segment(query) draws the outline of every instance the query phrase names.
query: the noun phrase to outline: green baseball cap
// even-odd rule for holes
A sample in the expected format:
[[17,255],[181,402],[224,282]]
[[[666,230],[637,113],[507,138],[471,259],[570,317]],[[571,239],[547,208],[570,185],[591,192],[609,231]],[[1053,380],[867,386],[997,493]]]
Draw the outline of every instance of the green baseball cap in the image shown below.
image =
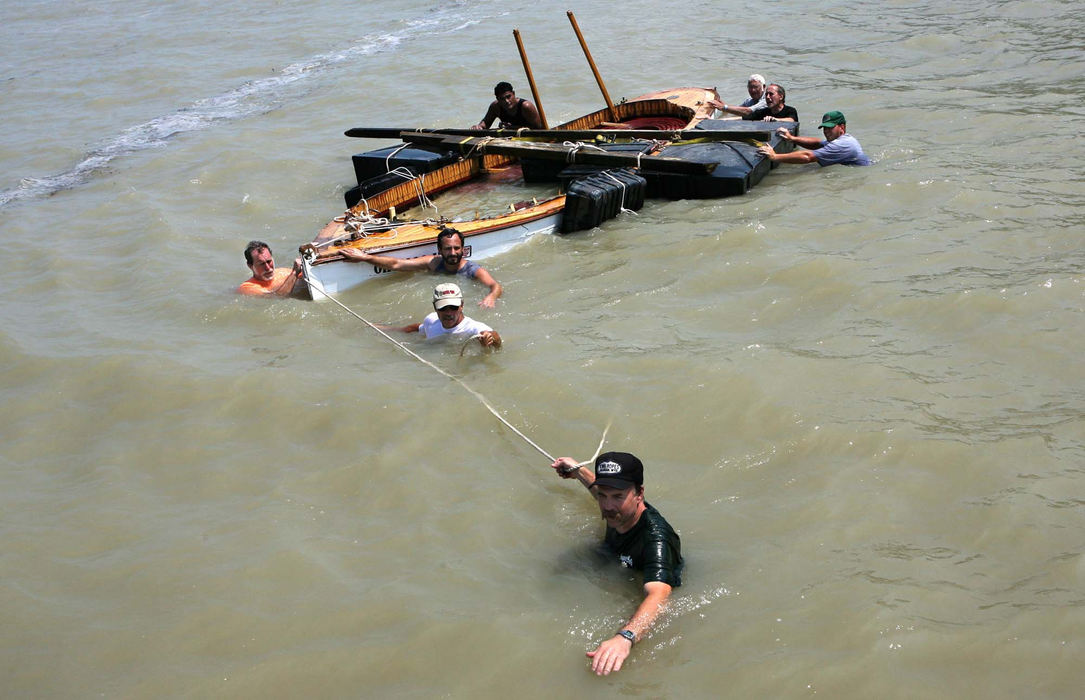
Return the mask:
[[822,122],[818,128],[829,128],[846,123],[846,120],[842,112],[838,111],[831,111],[824,114],[822,118]]

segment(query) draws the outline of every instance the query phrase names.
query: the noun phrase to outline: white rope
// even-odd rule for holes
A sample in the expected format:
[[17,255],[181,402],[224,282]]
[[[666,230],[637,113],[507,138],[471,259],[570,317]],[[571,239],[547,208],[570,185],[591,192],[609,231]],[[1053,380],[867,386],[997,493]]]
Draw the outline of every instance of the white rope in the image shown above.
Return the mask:
[[310,244],[316,249],[326,248],[358,237],[391,241],[398,237],[398,228],[414,226],[423,226],[436,227],[448,222],[444,219],[427,218],[422,220],[402,221],[391,221],[385,218],[373,216],[367,213],[363,214],[357,213],[347,210],[344,214],[334,219],[337,223],[343,223],[346,233],[317,243]]
[[604,170],[599,172],[616,183],[621,187],[622,197],[619,208],[621,213],[629,213],[637,215],[635,211],[628,209],[624,206],[625,197],[627,188],[626,184],[615,176],[610,171]]
[[344,234],[320,243],[316,247],[324,247],[339,243],[345,240],[352,240],[357,237],[371,238],[380,233],[382,239],[393,240],[398,236],[397,227],[411,225],[412,222],[392,222],[386,218],[373,216],[367,208],[365,213],[356,213],[351,210],[347,210],[342,217],[337,217],[337,221],[342,221]]
[[475,157],[476,151],[480,155],[485,154],[487,145],[491,142],[495,140],[494,137],[488,136],[476,138],[466,154],[464,154],[464,158]]
[[482,337],[482,333],[477,333],[472,335],[465,340],[461,346],[459,354],[460,357],[463,357],[465,351],[468,344]]
[[409,143],[406,142],[393,149],[386,157],[385,162],[386,168],[386,172],[391,172],[390,164],[390,160],[397,154],[402,150],[408,147]]
[[376,238],[380,234],[381,239],[393,240],[399,235],[396,229],[414,226],[440,226],[445,220],[429,218],[423,220],[397,221],[393,222],[381,217],[376,217],[366,214],[354,214],[348,210],[345,214],[334,219],[338,223],[344,223],[348,233],[312,245],[318,249],[340,243],[345,240],[349,239],[356,234],[364,238]]
[[611,426],[611,422],[609,420],[604,430],[596,450],[592,457],[588,460],[578,463],[577,468],[594,463],[594,462],[601,452],[608,431]]
[[603,153],[607,153],[606,149],[595,145],[583,142],[564,141],[562,145],[569,149],[566,154],[566,161],[569,163],[575,163],[575,157],[576,153],[583,149],[594,149]]
[[[493,416],[553,463],[556,459],[501,416],[485,397],[458,378],[452,375],[426,360],[386,333],[381,329],[327,293],[318,285],[310,285],[310,289],[316,289],[327,298],[380,334],[412,357],[457,383],[482,403]],[[604,431],[603,438],[605,439],[606,431]],[[603,444],[601,440],[600,449]]]
[[[425,174],[416,175],[406,167],[398,167],[387,172],[409,182],[414,181],[419,205],[422,209],[432,209],[436,216],[417,221],[392,221],[388,218],[373,216],[368,202],[364,197],[360,198],[359,203],[333,220],[344,225],[344,234],[320,243],[314,247],[320,248],[329,246],[357,236],[368,238],[376,233],[385,234],[381,237],[390,240],[397,238],[396,228],[418,224],[427,225],[435,225],[439,223],[439,210],[426,193],[424,184]],[[360,205],[364,209],[360,212],[356,212]]]
[[396,175],[408,181],[414,181],[419,204],[420,208],[432,208],[436,213],[437,209],[426,193],[424,184],[425,180],[425,173],[417,175],[407,168],[401,167],[387,171],[391,174]]

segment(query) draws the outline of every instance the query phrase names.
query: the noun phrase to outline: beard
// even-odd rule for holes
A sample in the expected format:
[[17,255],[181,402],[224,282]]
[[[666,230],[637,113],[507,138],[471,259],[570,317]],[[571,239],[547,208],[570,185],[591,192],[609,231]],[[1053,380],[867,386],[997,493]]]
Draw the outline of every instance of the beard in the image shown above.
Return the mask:
[[448,268],[457,268],[462,258],[462,255],[456,255],[451,254],[442,256],[443,264]]

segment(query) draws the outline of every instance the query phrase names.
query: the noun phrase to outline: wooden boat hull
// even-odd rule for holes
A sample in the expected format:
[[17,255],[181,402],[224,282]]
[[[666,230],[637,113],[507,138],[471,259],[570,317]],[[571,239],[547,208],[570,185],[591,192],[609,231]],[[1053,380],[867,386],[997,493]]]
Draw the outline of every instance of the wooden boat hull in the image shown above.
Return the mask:
[[[650,118],[664,120],[670,119],[682,121],[682,128],[690,129],[712,116],[715,110],[708,104],[708,100],[719,99],[714,88],[683,87],[649,93],[615,105],[619,118],[625,120]],[[539,164],[531,160],[525,169],[510,156],[487,153],[477,157],[468,158],[424,173],[422,180],[426,194],[432,196],[468,181],[514,168],[528,181],[537,182],[557,181],[556,170],[551,163]],[[419,192],[417,184],[405,182],[355,204],[354,196],[348,196],[351,210],[361,205],[378,216],[386,216],[392,206],[400,210],[416,201]],[[392,147],[354,156],[353,160],[356,176],[360,185],[368,178],[385,174],[388,170],[412,165],[410,161],[395,156]],[[555,130],[578,130],[599,128],[608,122],[610,111],[604,108],[554,127]],[[367,165],[361,159],[367,155],[375,155]]]
[[[692,87],[681,87],[649,93],[615,105],[619,120],[627,126],[617,128],[645,128],[644,126],[630,125],[629,121],[650,118],[675,118],[677,125],[671,126],[656,125],[655,129],[665,130],[692,128],[702,120],[711,118],[716,110],[707,101],[720,99],[715,89]],[[553,128],[563,130],[594,129],[606,124],[612,124],[609,108],[605,108],[560,125]]]
[[[334,242],[317,248],[319,241],[301,248],[306,289],[310,298],[316,302],[389,272],[373,265],[350,261],[339,252],[348,247],[369,253],[404,259],[422,256],[432,256],[436,251],[436,238],[443,229],[452,228],[464,235],[464,256],[476,261],[502,253],[533,235],[552,233],[559,229],[566,196],[560,195],[547,200],[530,204],[512,212],[482,219],[436,224],[419,222],[396,227],[384,232],[377,231],[359,239]],[[327,241],[334,241],[344,225],[340,222],[333,222],[321,232]]]
[[[446,228],[454,228],[464,234],[465,256],[478,260],[500,253],[532,235],[553,232],[561,227],[565,196],[560,195],[538,202],[522,203],[509,212],[474,220],[439,222],[389,222],[383,227],[375,221],[394,211],[414,203],[422,190],[429,196],[481,177],[508,172],[513,168],[521,175],[514,158],[496,154],[482,154],[454,162],[365,197],[323,228],[312,243],[301,246],[305,285],[310,298],[318,301],[351,288],[386,272],[371,265],[349,261],[338,251],[350,247],[370,253],[406,258],[435,254],[437,235]],[[707,100],[719,98],[715,90],[703,88],[676,88],[647,94],[614,106],[620,120],[654,120],[667,128],[691,128],[714,113]],[[558,129],[598,128],[613,117],[608,109],[602,109],[561,125]],[[361,233],[351,231],[351,219],[368,220]],[[644,129],[647,122],[639,121],[636,127]],[[359,168],[359,159],[355,157],[355,169]]]

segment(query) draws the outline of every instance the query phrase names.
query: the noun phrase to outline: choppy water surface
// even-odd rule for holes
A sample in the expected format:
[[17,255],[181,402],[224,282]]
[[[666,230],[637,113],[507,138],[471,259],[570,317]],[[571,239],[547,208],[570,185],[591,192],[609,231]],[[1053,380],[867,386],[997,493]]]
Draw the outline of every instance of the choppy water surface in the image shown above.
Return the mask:
[[[6,696],[580,696],[603,688],[635,697],[1076,697],[1080,691],[1085,592],[1083,330],[1082,30],[1085,12],[1074,2],[846,3],[800,13],[785,6],[645,3],[582,3],[574,10],[615,99],[673,85],[715,85],[734,102],[752,71],[784,84],[808,135],[821,112],[840,108],[876,165],[863,169],[782,166],[742,199],[660,202],[587,233],[536,238],[486,264],[508,291],[497,309],[474,314],[502,331],[508,346],[494,357],[412,345],[428,359],[469,383],[549,453],[588,458],[609,421],[608,448],[635,451],[647,464],[647,496],[682,533],[688,571],[667,615],[619,674],[600,680],[589,673],[582,653],[616,630],[640,598],[637,582],[595,558],[602,526],[585,492],[550,475],[545,458],[497,422],[468,392],[408,357],[333,304],[237,299],[230,289],[247,276],[240,250],[251,237],[269,240],[283,262],[340,208],[353,153],[379,144],[343,138],[346,127],[466,125],[478,120],[498,79],[528,92],[510,32],[521,29],[551,123],[600,107],[600,98],[562,9],[510,2],[280,3],[127,1],[103,4],[12,3],[0,9],[3,46],[0,217],[6,247],[2,310],[2,678]],[[341,299],[371,321],[408,322],[424,315],[432,278],[384,278]]]

